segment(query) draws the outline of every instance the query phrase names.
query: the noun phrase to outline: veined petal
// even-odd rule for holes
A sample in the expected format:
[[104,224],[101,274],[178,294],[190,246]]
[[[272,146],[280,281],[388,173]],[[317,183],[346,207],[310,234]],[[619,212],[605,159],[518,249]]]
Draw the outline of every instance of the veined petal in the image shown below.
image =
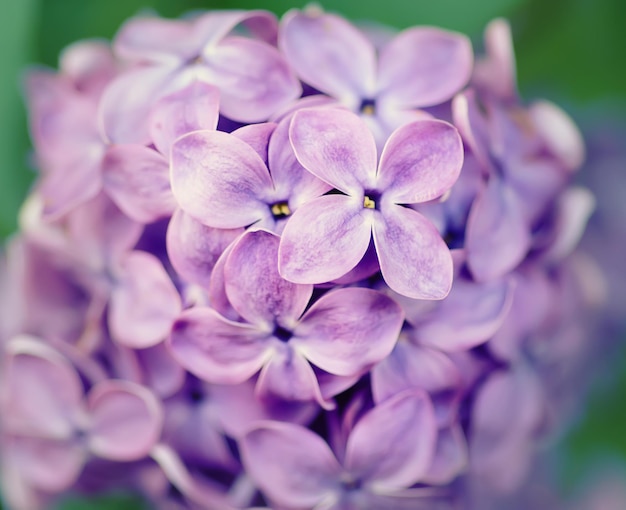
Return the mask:
[[236,384],[244,382],[257,372],[265,363],[271,353],[268,349],[268,334],[248,325],[227,320],[211,309],[198,307],[184,311],[173,325],[169,343],[172,353],[179,363],[193,374],[206,381],[219,384]]
[[389,138],[382,152],[378,175],[378,187],[388,199],[395,203],[410,204],[432,200],[444,194],[456,181],[462,168],[464,157],[462,141],[456,129],[451,124],[436,120],[422,120],[405,125],[396,130]]
[[290,341],[307,359],[320,368],[336,375],[349,376],[358,374],[368,369],[375,363],[385,358],[390,353],[398,338],[404,317],[401,307],[389,297],[375,290],[359,288],[345,288],[329,292],[323,296],[307,311],[294,331],[294,338]]
[[309,171],[319,178],[345,193],[360,197],[364,188],[374,188],[377,162],[376,144],[372,134],[365,123],[356,115],[346,110],[326,108],[298,110],[293,116],[289,136],[298,161]]
[[391,289],[405,296],[417,299],[444,299],[450,290],[453,277],[453,264],[450,252],[434,225],[421,214],[411,209],[392,204],[383,205],[382,213],[375,216],[373,227],[373,237],[383,277]]
[[301,206],[288,220],[282,235],[279,250],[279,272],[287,280],[298,283],[322,283],[339,278],[356,266],[366,252],[371,236],[371,222],[361,203],[349,197],[338,195],[329,195],[314,199]]
[[374,47],[358,29],[339,16],[318,12],[310,9],[303,12],[295,10],[287,12],[281,22],[279,37],[279,46],[292,67],[302,80],[320,91],[330,95],[346,103],[351,107],[358,107],[359,100],[370,97],[374,91],[376,60]]
[[90,450],[98,456],[115,461],[127,461],[138,460],[148,455],[150,451],[160,438],[164,417],[161,404],[149,389],[128,381],[117,381],[109,380],[97,384],[91,391],[88,398],[88,405],[91,416],[88,444]]
[[151,253],[140,251],[133,251],[126,255],[121,263],[122,274],[111,295],[109,314],[109,325],[112,337],[121,344],[133,348],[143,348],[155,345],[166,338],[173,322],[181,310],[182,306],[179,294],[159,260]]
[[288,422],[261,422],[246,434],[240,443],[243,462],[247,471],[259,487],[273,500],[282,505],[300,508],[312,508],[339,491],[339,479],[341,468],[326,442],[319,436],[303,427]]
[[268,328],[271,333],[276,324],[286,328],[292,328],[306,307],[312,294],[313,286],[292,283],[281,277],[278,271],[278,253],[280,238],[271,232],[260,230],[246,232],[234,245],[229,255],[224,268],[225,289],[228,299],[237,312],[249,323]]
[[437,428],[433,405],[425,392],[418,390],[407,390],[385,401],[374,408],[357,422],[348,439],[344,465],[354,477],[361,480],[375,491],[382,492],[406,488],[419,481],[427,473],[433,458],[437,436]]
[[464,35],[429,27],[419,27],[405,30],[384,47],[379,58],[379,86],[381,101],[393,103],[407,107],[414,108],[436,105],[449,99],[465,85],[470,77],[473,64],[472,42]]
[[250,123],[265,121],[278,111],[299,97],[301,93],[301,86],[283,57],[276,48],[266,43],[241,37],[230,36],[222,40],[205,55],[205,63],[210,81],[220,89],[220,110],[222,114],[235,121]]
[[172,147],[171,166],[171,182],[174,195],[183,210],[206,225],[218,228],[237,228],[250,225],[269,214],[268,206],[259,197],[264,195],[273,185],[266,166],[255,151],[246,143],[227,133],[215,131],[198,131],[184,136],[176,141]]
[[108,149],[103,162],[103,171],[104,189],[120,209],[131,218],[142,223],[150,223],[162,217],[170,215],[176,207],[175,201],[171,191],[169,175],[169,165],[165,158],[155,151],[144,146],[138,145],[113,145]]

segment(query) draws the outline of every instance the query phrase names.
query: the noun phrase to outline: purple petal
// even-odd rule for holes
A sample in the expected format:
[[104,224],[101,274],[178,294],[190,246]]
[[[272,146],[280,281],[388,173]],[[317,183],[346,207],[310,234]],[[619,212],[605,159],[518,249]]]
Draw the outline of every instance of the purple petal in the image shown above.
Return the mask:
[[290,341],[308,360],[320,368],[333,374],[344,376],[352,376],[367,370],[375,363],[383,359],[390,353],[398,338],[404,317],[401,307],[389,297],[374,290],[358,288],[346,288],[332,291],[324,295],[310,308],[294,331],[294,337]]
[[205,288],[209,287],[212,271],[221,254],[237,237],[243,233],[244,229],[219,229],[207,227],[180,209],[177,209],[171,219],[168,227],[166,239],[168,256],[171,263],[178,274],[190,282],[196,283]]
[[279,250],[279,272],[287,280],[298,283],[321,283],[340,278],[357,265],[366,252],[371,238],[371,217],[363,207],[360,200],[341,195],[328,195],[311,200],[299,208],[288,220],[282,235]]
[[177,138],[189,132],[200,130],[212,130],[216,128],[218,122],[220,94],[218,88],[198,80],[194,80],[189,85],[162,98],[153,106],[150,121],[150,134],[155,146],[164,156],[169,157],[170,147]]
[[268,349],[267,335],[248,325],[227,320],[211,309],[198,307],[184,311],[174,324],[169,342],[172,353],[179,363],[189,371],[204,380],[219,384],[236,384],[244,382],[257,372],[265,363],[271,353]]
[[360,99],[372,97],[374,91],[376,62],[374,48],[364,35],[352,25],[342,18],[336,15],[321,13],[311,8],[303,12],[294,10],[287,13],[282,19],[279,37],[279,46],[292,67],[302,80],[315,88],[340,100],[352,108],[358,108]]
[[473,62],[472,48],[469,39],[465,35],[428,27],[405,29],[382,50],[379,61],[379,85],[381,101],[412,108],[436,105],[449,99],[465,85],[470,78]]
[[475,279],[479,281],[486,281],[497,278],[511,271],[523,260],[527,253],[531,242],[529,227],[526,223],[519,203],[511,190],[498,179],[494,177],[489,180],[486,187],[477,197],[471,209],[467,222],[466,240],[467,262],[470,270]]
[[247,471],[264,493],[281,505],[300,508],[312,508],[326,499],[334,496],[339,491],[338,482],[341,471],[339,464],[325,441],[319,436],[305,428],[294,424],[278,422],[260,422],[258,426],[247,433],[240,443],[242,458]]
[[363,189],[374,189],[377,160],[376,145],[373,136],[365,123],[356,115],[346,110],[326,108],[298,110],[294,115],[291,124],[289,136],[298,161],[309,171],[322,180],[347,194],[361,198]]
[[345,467],[353,476],[364,481],[373,491],[382,492],[409,487],[424,477],[430,467],[435,449],[437,436],[437,429],[433,406],[426,393],[418,390],[409,390],[396,395],[380,404],[359,420],[350,435],[346,449]]
[[248,322],[267,329],[271,334],[276,324],[288,329],[293,328],[306,307],[313,292],[313,286],[290,283],[278,274],[278,253],[280,238],[276,235],[266,231],[246,232],[234,245],[229,255],[224,268],[225,289],[228,299],[237,312]]
[[439,431],[437,439],[437,445],[433,461],[429,470],[424,478],[424,482],[428,484],[439,485],[445,485],[451,482],[468,468],[468,449],[464,433],[460,425],[456,425]]
[[276,127],[275,123],[268,122],[266,123],[254,124],[246,125],[233,131],[231,134],[248,144],[259,156],[262,161],[267,164],[268,158],[268,147],[270,138],[275,130]]
[[464,158],[462,141],[456,129],[446,122],[434,120],[423,120],[402,126],[390,136],[382,152],[378,175],[378,189],[385,194],[385,198],[397,203],[408,204],[423,202],[435,199],[449,190],[456,181],[460,173]]
[[108,149],[103,164],[104,189],[120,209],[133,220],[143,223],[150,223],[162,217],[170,215],[176,207],[170,186],[168,162],[157,152],[141,145],[113,145]]
[[175,197],[183,210],[206,225],[218,228],[237,228],[249,225],[270,214],[267,204],[259,198],[264,196],[273,186],[269,173],[264,163],[250,146],[230,134],[214,131],[202,131],[186,135],[176,141],[172,147],[171,172],[172,189]]
[[268,43],[275,45],[277,37],[278,25],[275,15],[267,11],[259,10],[236,10],[213,10],[194,19],[194,30],[202,43],[204,53],[210,53],[216,44],[224,37],[228,35],[239,26],[252,36]]
[[151,388],[162,398],[170,397],[180,390],[184,383],[186,375],[185,371],[173,358],[171,354],[165,345],[162,343],[152,347],[135,351],[142,369],[142,373],[145,384]]
[[233,120],[246,123],[263,122],[279,110],[299,97],[301,93],[301,86],[284,59],[277,49],[264,42],[239,37],[229,36],[217,44],[205,57],[210,82],[220,88],[220,110],[222,114]]
[[77,90],[83,92],[92,97],[99,97],[103,90],[118,72],[118,65],[109,43],[102,40],[86,40],[74,43],[62,50],[59,59],[59,65],[62,75],[69,77]]
[[91,451],[100,457],[116,461],[127,461],[138,460],[146,456],[160,438],[164,418],[161,404],[148,388],[126,381],[105,381],[95,386],[91,391],[88,398],[88,404],[91,415],[88,444]]
[[232,243],[225,248],[222,254],[216,262],[211,275],[208,291],[208,297],[210,306],[225,318],[235,321],[241,322],[241,318],[236,310],[232,306],[226,293],[224,272],[225,264],[235,243]]
[[491,160],[489,155],[490,135],[489,133],[490,129],[484,116],[479,107],[476,96],[475,91],[469,90],[455,96],[452,102],[452,113],[454,124],[458,129],[464,141],[467,143],[473,154],[481,165],[484,171],[491,168]]
[[160,262],[155,256],[143,251],[134,251],[125,256],[121,264],[122,273],[118,282],[111,295],[109,314],[109,325],[113,338],[122,345],[134,348],[143,348],[153,346],[165,339],[174,320],[180,312],[182,306],[178,292]]
[[449,249],[432,223],[421,214],[411,209],[391,204],[383,207],[382,213],[376,216],[373,227],[373,236],[383,277],[391,289],[405,296],[417,299],[444,299],[450,290],[453,277],[453,265]]

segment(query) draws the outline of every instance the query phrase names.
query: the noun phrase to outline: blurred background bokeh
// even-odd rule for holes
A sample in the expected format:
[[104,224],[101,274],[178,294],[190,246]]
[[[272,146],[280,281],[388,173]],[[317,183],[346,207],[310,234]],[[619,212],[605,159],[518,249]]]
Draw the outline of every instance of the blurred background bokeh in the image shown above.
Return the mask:
[[[599,169],[609,167],[611,172],[626,173],[626,4],[623,0],[359,0],[327,0],[321,3],[326,10],[336,11],[354,20],[369,20],[398,28],[419,24],[435,25],[467,33],[479,49],[482,44],[482,31],[489,19],[502,16],[511,20],[517,57],[519,85],[524,98],[543,97],[561,105],[578,123],[588,142],[590,159],[585,171],[596,184],[604,179]],[[166,16],[176,16],[193,9],[222,8],[265,8],[281,14],[290,8],[303,6],[290,0],[2,0],[0,28],[0,237],[5,238],[15,230],[17,211],[35,174],[29,163],[29,145],[25,111],[20,90],[21,77],[28,66],[35,64],[55,67],[60,50],[71,42],[85,38],[110,38],[125,19],[143,10],[152,10]],[[565,437],[558,439],[559,449],[555,469],[561,490],[574,497],[579,486],[608,462],[618,467],[626,463],[626,351],[622,348],[606,354],[606,363],[596,378],[584,409]],[[98,502],[67,501],[63,509],[138,509],[133,498],[115,495]],[[612,192],[612,201],[626,201],[626,186]],[[617,214],[626,210],[623,202],[610,205]],[[623,466],[621,482],[626,483]]]

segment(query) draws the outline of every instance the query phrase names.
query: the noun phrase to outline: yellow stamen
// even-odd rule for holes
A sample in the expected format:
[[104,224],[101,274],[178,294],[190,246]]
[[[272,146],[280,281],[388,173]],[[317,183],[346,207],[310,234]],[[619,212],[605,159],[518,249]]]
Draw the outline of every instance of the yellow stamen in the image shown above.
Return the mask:
[[282,203],[277,203],[272,205],[271,207],[271,211],[273,215],[277,217],[280,216],[288,216],[292,213],[291,212],[287,203],[285,202],[280,202]]
[[375,109],[373,105],[366,105],[361,109],[361,113],[369,116],[374,115],[375,111]]
[[376,204],[374,200],[367,196],[366,197],[365,195],[363,204],[364,208],[375,209]]

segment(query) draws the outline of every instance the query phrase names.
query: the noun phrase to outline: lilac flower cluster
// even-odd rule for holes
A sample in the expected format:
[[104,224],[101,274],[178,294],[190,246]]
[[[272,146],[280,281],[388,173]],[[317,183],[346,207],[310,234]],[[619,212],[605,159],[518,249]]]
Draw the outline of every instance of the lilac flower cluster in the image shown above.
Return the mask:
[[4,273],[1,395],[2,491],[13,509],[34,510],[73,490],[88,493],[121,488],[138,492],[159,508],[224,510],[260,507],[283,509],[481,508],[521,487],[544,438],[556,430],[576,393],[576,375],[590,338],[585,319],[601,297],[593,281],[598,269],[574,250],[595,204],[590,192],[571,183],[583,159],[582,139],[567,115],[549,102],[522,104],[517,94],[509,25],[498,19],[486,28],[486,54],[475,61],[466,36],[430,27],[415,27],[380,39],[336,16],[313,8],[288,12],[279,22],[266,11],[217,11],[175,21],[148,16],[129,20],[111,44],[80,42],[63,52],[59,71],[32,70],[27,81],[31,132],[40,176],[21,213],[21,231],[9,244]]

